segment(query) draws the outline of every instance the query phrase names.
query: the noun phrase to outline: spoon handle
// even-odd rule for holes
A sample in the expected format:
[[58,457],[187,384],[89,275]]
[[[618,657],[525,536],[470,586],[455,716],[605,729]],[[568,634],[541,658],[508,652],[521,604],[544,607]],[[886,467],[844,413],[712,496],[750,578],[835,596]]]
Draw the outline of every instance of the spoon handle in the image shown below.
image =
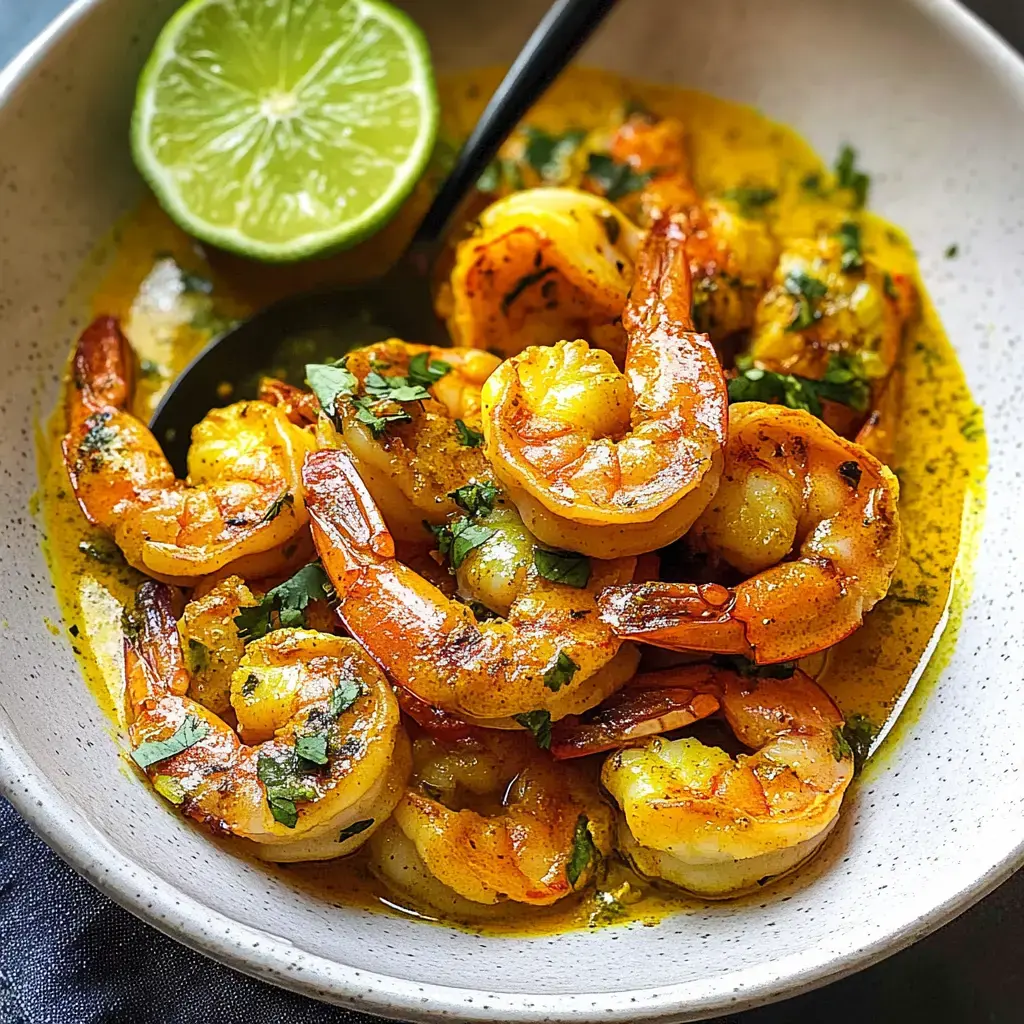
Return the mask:
[[420,225],[410,248],[417,249],[431,248],[444,234],[450,221],[503,142],[527,111],[568,64],[615,4],[617,0],[556,0],[540,22],[492,97],[476,126],[459,153],[454,168],[444,182]]

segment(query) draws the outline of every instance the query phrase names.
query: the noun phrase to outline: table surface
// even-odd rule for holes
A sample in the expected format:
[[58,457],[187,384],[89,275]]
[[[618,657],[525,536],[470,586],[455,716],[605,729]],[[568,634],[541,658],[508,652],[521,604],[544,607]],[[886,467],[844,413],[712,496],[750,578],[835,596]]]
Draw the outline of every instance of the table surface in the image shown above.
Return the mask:
[[[76,973],[89,979],[75,1004],[74,1019],[61,1012],[60,998],[50,1004],[59,1016],[36,1016],[24,1008],[32,1004],[15,942],[0,942],[0,1022],[129,1021],[133,1024],[200,1024],[213,1007],[190,1004],[186,991],[203,982],[224,997],[224,986],[232,986],[233,999],[217,999],[217,1019],[224,1024],[288,1021],[299,1024],[371,1022],[370,1018],[334,1010],[268,987],[205,960],[159,935],[94,892],[29,832],[6,805],[0,809],[0,895],[13,885],[14,850],[39,867],[40,899],[51,886],[73,908],[104,926],[71,943],[82,962]],[[795,1021],[827,1021],[831,1024],[907,1024],[915,1021],[1000,1024],[1024,1020],[1024,963],[1013,935],[1024,939],[1024,875],[1022,871],[980,904],[937,933],[866,972],[794,1000],[722,1019],[718,1024],[782,1024]],[[0,0],[0,67],[67,5],[65,0]],[[1024,50],[1024,4],[1017,0],[969,0],[968,5],[1018,47]],[[160,994],[134,1000],[128,992],[130,975],[122,955],[127,947],[163,967]],[[37,975],[28,984],[49,985],[54,981]],[[28,903],[24,920],[38,911]]]

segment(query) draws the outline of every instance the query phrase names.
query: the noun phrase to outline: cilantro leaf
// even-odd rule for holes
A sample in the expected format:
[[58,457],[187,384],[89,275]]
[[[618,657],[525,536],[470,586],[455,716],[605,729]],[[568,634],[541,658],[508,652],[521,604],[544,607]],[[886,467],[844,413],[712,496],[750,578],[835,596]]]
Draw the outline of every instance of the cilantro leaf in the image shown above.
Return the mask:
[[457,570],[471,551],[483,544],[496,533],[495,529],[475,524],[467,517],[463,516],[444,526],[430,528],[437,538],[439,555],[449,558],[452,569]]
[[459,442],[466,447],[479,447],[483,444],[484,438],[483,434],[466,425],[464,421],[460,419],[455,419],[455,426],[458,433]]
[[821,401],[826,400],[849,406],[860,413],[866,410],[870,400],[870,387],[855,361],[848,357],[833,356],[822,379],[818,380],[764,370],[751,366],[747,360],[737,359],[738,375],[728,382],[729,402],[760,401],[806,411],[819,418],[823,415]]
[[333,718],[337,718],[355,704],[356,700],[363,694],[363,687],[359,681],[350,679],[341,681],[331,693],[328,703],[328,712]]
[[603,192],[607,199],[613,202],[631,193],[643,189],[653,177],[653,172],[637,172],[628,163],[618,163],[608,154],[591,153],[588,160],[587,175]]
[[842,245],[841,266],[843,271],[849,271],[862,268],[864,264],[860,224],[850,221],[846,221],[840,227],[836,236]]
[[491,162],[481,175],[477,182],[477,188],[482,192],[496,192],[500,190],[503,184],[507,183],[512,190],[521,190],[524,186],[523,176],[518,162],[514,159],[499,157]]
[[79,540],[78,548],[79,552],[88,557],[103,564],[120,565],[125,563],[123,554],[118,546],[108,538],[98,535],[94,540]]
[[741,216],[749,219],[757,216],[779,196],[777,190],[765,187],[738,187],[721,192],[722,198],[736,203]]
[[554,692],[558,692],[562,686],[571,682],[580,667],[563,651],[559,650],[555,658],[543,674],[543,680],[546,687]]
[[295,758],[286,758],[278,760],[261,752],[257,761],[257,777],[265,786],[267,804],[274,819],[289,828],[295,829],[298,820],[297,801],[317,800],[318,792],[313,786],[298,776],[298,764]]
[[589,830],[589,821],[586,815],[580,814],[577,820],[569,859],[566,866],[566,872],[570,885],[575,887],[578,881],[592,861],[596,861],[600,855]]
[[262,523],[268,523],[274,520],[281,512],[285,506],[294,507],[294,497],[290,492],[285,492],[275,499],[264,514],[261,520]]
[[550,749],[552,736],[551,730],[552,726],[550,711],[541,709],[514,715],[513,717],[515,721],[533,734],[537,746],[542,749]]
[[591,565],[588,557],[572,552],[548,550],[535,546],[533,562],[537,572],[545,579],[577,588],[587,587],[591,574]]
[[820,381],[813,382],[820,398],[849,406],[860,413],[866,411],[870,401],[870,386],[863,373],[861,366],[853,357],[841,355],[832,355],[825,373]]
[[475,482],[463,486],[449,493],[449,495],[459,507],[471,515],[479,515],[488,513],[493,510],[495,501],[500,493],[499,489],[489,482],[479,483]]
[[852,749],[841,727],[835,726],[832,731],[833,737],[833,746],[832,750],[834,758],[837,762],[841,761],[846,757],[852,757],[853,753]]
[[145,769],[151,765],[168,759],[199,743],[209,732],[209,725],[195,714],[188,714],[182,723],[171,736],[166,739],[157,741],[145,741],[132,751],[131,757],[140,768]]
[[546,183],[557,184],[565,181],[568,176],[568,160],[586,138],[587,132],[583,129],[570,129],[560,135],[553,135],[541,129],[531,126],[527,126],[522,130],[527,139],[524,154],[526,161]]
[[258,639],[274,629],[285,627],[299,627],[305,624],[304,612],[311,601],[325,599],[331,592],[331,586],[325,572],[319,562],[312,562],[300,569],[290,578],[267,592],[256,606],[241,609],[234,619],[239,634],[246,642]]
[[400,403],[422,401],[430,398],[429,392],[420,384],[411,384],[407,377],[399,375],[384,376],[372,370],[364,379],[364,388],[367,395],[377,399],[386,399]]
[[418,384],[427,389],[451,371],[451,365],[443,360],[433,359],[428,351],[419,353],[411,358],[408,367],[408,380],[413,384]]
[[838,186],[844,189],[849,189],[853,194],[856,208],[863,208],[866,204],[870,187],[870,177],[856,167],[857,153],[850,145],[844,144],[841,149],[836,161],[834,169]]
[[209,667],[210,650],[200,641],[190,637],[184,652],[186,665],[189,672],[194,674],[202,671]]
[[390,404],[386,401],[376,400],[370,397],[364,396],[352,400],[357,410],[356,419],[368,426],[374,438],[379,438],[384,434],[389,424],[411,422],[412,418],[407,411]]
[[357,821],[341,830],[339,834],[338,842],[343,843],[355,836],[360,834],[370,828],[374,823],[374,818],[358,820]]
[[358,387],[358,379],[346,368],[345,359],[323,364],[307,364],[305,368],[307,384],[315,394],[322,408],[327,415],[333,417],[336,412],[337,400],[341,397],[355,394]]
[[870,754],[872,744],[880,729],[863,714],[853,714],[846,721],[841,730],[843,738],[853,757],[855,774],[860,774]]
[[303,760],[318,765],[324,765],[328,763],[327,751],[329,737],[325,731],[297,736],[295,744],[295,750],[298,757]]
[[817,307],[821,299],[825,297],[827,290],[826,284],[802,271],[791,271],[787,276],[783,285],[786,292],[795,298],[793,316],[786,330],[791,332],[807,329],[821,318],[821,314]]

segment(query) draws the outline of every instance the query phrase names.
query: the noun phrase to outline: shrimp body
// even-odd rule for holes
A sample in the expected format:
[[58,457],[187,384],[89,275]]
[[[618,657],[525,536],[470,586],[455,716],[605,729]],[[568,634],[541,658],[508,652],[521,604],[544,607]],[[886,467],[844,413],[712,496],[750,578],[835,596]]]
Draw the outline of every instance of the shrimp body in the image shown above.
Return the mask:
[[[515,734],[493,734],[447,744],[431,741],[427,753],[417,741],[416,775],[430,783],[430,795],[410,786],[396,808],[394,818],[432,876],[461,897],[480,904],[493,904],[503,900],[546,906],[584,886],[593,875],[600,858],[611,851],[613,816],[594,783],[573,769],[556,764],[529,741]],[[569,869],[576,845],[586,844],[578,876]],[[482,810],[460,805],[464,800],[479,803],[488,796],[498,805]],[[580,836],[581,820],[587,836]]]
[[238,720],[238,733],[211,711],[187,695],[189,681],[172,612],[170,589],[148,581],[137,592],[135,624],[124,645],[132,756],[144,768],[156,788],[186,814],[217,832],[251,840],[262,858],[275,861],[330,859],[353,851],[391,814],[406,782],[411,765],[408,740],[401,727],[397,702],[384,676],[352,640],[301,629],[278,629],[249,645],[232,680],[231,703]]
[[718,484],[727,425],[726,387],[720,364],[708,338],[692,330],[689,281],[684,236],[672,219],[654,225],[643,248],[632,292],[623,317],[629,339],[624,372],[619,372],[608,353],[580,341],[562,342],[550,348],[531,348],[505,361],[489,378],[483,390],[485,447],[495,473],[531,531],[541,542],[598,557],[622,557],[654,550],[682,537],[710,500]]
[[459,245],[450,281],[450,309],[444,310],[455,344],[487,349],[509,357],[532,345],[549,345],[568,337],[587,337],[621,359],[626,344],[620,318],[632,280],[640,239],[638,229],[609,202],[591,194],[564,188],[541,188],[514,193],[490,205],[480,216],[476,233]]
[[607,758],[602,771],[603,784],[623,810],[618,845],[644,875],[661,878],[706,897],[730,897],[795,867],[818,849],[837,821],[843,796],[853,776],[853,759],[847,744],[838,741],[844,718],[822,689],[799,670],[790,679],[751,679],[699,665],[666,672],[668,686],[684,685],[714,697],[737,740],[753,752],[735,757],[692,738],[649,740],[644,747],[619,751]]
[[[307,458],[304,477],[315,543],[338,598],[338,615],[348,631],[373,655],[394,682],[428,703],[470,720],[515,728],[511,716],[542,710],[557,718],[593,706],[624,683],[635,670],[638,656],[630,644],[624,647],[597,614],[597,596],[604,587],[633,578],[634,560],[620,559],[592,563],[589,583],[579,588],[546,580],[531,563],[505,618],[479,622],[469,607],[447,596],[395,557],[394,541],[351,459],[342,450],[323,450]],[[551,675],[552,668],[568,659],[573,667],[564,680]]]
[[743,654],[763,664],[794,659],[828,648],[861,626],[865,614],[887,594],[901,546],[897,480],[890,471],[862,447],[835,434],[828,426],[808,412],[752,402],[733,404],[722,485],[702,516],[695,522],[689,538],[693,545],[749,576],[735,587],[655,582],[607,591],[600,599],[603,617],[622,636],[677,650]]
[[103,317],[91,324],[80,337],[74,358],[68,405],[68,431],[63,441],[63,454],[74,492],[89,521],[111,533],[130,564],[154,578],[190,585],[203,576],[227,568],[245,574],[270,574],[290,564],[284,548],[307,524],[300,487],[303,456],[315,446],[311,433],[293,425],[281,411],[261,401],[241,402],[209,413],[194,429],[188,459],[188,482],[178,481],[149,429],[131,413],[133,354],[115,318]]

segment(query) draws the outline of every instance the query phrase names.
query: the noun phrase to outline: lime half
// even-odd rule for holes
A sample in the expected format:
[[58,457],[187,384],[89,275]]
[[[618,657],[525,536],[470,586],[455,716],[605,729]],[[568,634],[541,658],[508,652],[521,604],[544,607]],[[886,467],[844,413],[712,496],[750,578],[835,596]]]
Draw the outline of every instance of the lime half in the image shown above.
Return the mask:
[[420,30],[407,16],[381,0],[189,0],[165,26],[139,81],[131,132],[134,161],[167,212],[184,230],[211,244],[263,261],[288,262],[351,246],[383,226],[409,194],[429,159],[437,133],[438,105],[428,46]]

